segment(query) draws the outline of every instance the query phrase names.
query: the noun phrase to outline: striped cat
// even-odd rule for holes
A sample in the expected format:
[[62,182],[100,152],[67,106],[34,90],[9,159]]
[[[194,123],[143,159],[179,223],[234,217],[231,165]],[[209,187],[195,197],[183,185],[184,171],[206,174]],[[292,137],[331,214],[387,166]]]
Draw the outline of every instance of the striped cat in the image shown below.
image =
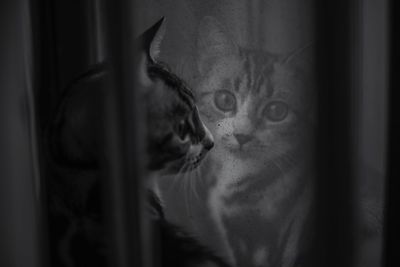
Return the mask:
[[[91,266],[108,266],[108,262],[110,238],[105,230],[106,215],[103,209],[101,196],[104,179],[109,179],[102,166],[107,155],[103,149],[104,106],[103,102],[112,88],[109,87],[109,64],[103,63],[95,66],[72,82],[61,101],[54,118],[48,127],[47,145],[49,172],[49,217],[51,261],[52,266],[68,267]],[[215,254],[182,228],[169,222],[164,216],[163,208],[149,180],[168,179],[166,174],[173,175],[180,173],[187,173],[197,168],[213,145],[213,137],[200,119],[193,94],[183,81],[163,64],[156,60],[165,27],[162,19],[143,34],[138,41],[140,60],[137,73],[139,86],[134,90],[139,90],[139,98],[145,103],[143,112],[146,123],[146,155],[138,155],[147,159],[148,206],[151,213],[151,223],[154,227],[154,236],[159,237],[158,251],[153,255],[160,255],[160,267],[229,267],[224,260]]]
[[199,109],[205,123],[215,137],[215,147],[201,175],[214,178],[207,197],[211,218],[219,234],[219,240],[210,237],[210,243],[220,243],[223,250],[232,263],[241,267],[261,266],[265,267],[296,266],[300,252],[302,229],[308,214],[311,197],[311,162],[313,117],[312,112],[312,96],[313,84],[310,75],[311,65],[309,49],[299,49],[287,55],[272,54],[268,52],[243,48],[235,43],[221,24],[213,18],[207,16],[200,24],[198,40],[198,64],[199,78],[195,83]]

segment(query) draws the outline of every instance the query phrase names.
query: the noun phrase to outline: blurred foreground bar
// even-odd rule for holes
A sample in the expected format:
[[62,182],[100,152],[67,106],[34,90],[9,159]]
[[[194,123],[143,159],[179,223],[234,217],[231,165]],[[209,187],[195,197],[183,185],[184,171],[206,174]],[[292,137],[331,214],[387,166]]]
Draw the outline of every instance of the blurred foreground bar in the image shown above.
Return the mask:
[[315,1],[316,6],[317,48],[316,52],[317,88],[318,103],[317,114],[318,123],[317,136],[316,164],[317,168],[315,205],[316,209],[316,240],[312,254],[313,266],[336,267],[348,267],[353,266],[355,245],[354,231],[355,227],[354,191],[355,171],[355,153],[357,146],[355,134],[357,125],[357,103],[359,80],[359,35],[359,17],[360,7],[357,0],[339,0],[337,1]]
[[0,238],[0,267],[41,267],[46,266],[43,254],[44,250],[42,224],[42,211],[41,186],[39,179],[36,126],[34,100],[34,59],[33,52],[31,11],[30,1],[24,0],[15,0],[11,1],[1,1],[0,6],[0,125]]
[[136,266],[145,267],[150,266],[152,257],[149,247],[149,227],[143,215],[144,196],[143,183],[145,154],[144,149],[145,139],[143,123],[143,103],[140,103],[138,91],[135,85],[135,52],[136,42],[135,25],[137,18],[134,7],[135,1],[116,0],[118,1],[103,1],[102,6],[105,22],[105,51],[111,67],[111,84],[106,97],[106,116],[105,121],[107,157],[106,161],[108,169],[106,177],[108,188],[106,197],[108,205],[108,214],[113,247],[114,248],[110,266],[121,267],[129,267]]
[[399,162],[400,140],[400,104],[399,106],[400,92],[399,90],[400,86],[400,42],[399,38],[400,26],[400,18],[399,14],[400,10],[400,1],[391,0],[390,3],[390,35],[391,39],[390,46],[390,74],[389,78],[390,88],[388,102],[388,122],[389,126],[387,147],[388,151],[388,165],[386,191],[386,201],[387,201],[385,217],[386,221],[385,235],[384,266],[389,267],[396,266],[400,266],[399,248],[400,232],[400,218],[399,214],[400,208],[400,166]]

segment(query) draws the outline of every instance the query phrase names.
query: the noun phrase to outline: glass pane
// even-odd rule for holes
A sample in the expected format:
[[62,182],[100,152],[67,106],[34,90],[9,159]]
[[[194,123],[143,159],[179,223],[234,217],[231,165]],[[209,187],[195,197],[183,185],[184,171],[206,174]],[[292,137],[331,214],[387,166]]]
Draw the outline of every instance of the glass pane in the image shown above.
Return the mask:
[[314,62],[315,44],[313,1],[170,1],[164,1],[143,5],[149,22],[162,15],[166,17],[167,29],[161,49],[161,60],[168,63],[173,71],[185,79],[195,94],[201,118],[213,135],[215,145],[201,165],[196,170],[173,177],[162,177],[158,184],[166,215],[169,220],[182,227],[206,246],[235,266],[293,266],[303,261],[311,238],[311,210],[313,194],[313,180],[315,176],[313,157],[316,122],[315,105],[315,79]]
[[291,267],[314,266],[320,257],[331,264],[344,262],[364,267],[379,266],[381,260],[383,217],[383,178],[385,174],[385,121],[387,57],[385,24],[386,8],[384,1],[338,1],[326,8],[312,0],[249,1],[167,0],[109,2],[98,0],[81,1],[78,6],[68,0],[50,4],[43,0],[40,27],[43,86],[37,93],[40,130],[43,135],[43,147],[49,215],[50,262],[63,266],[166,266],[166,260],[186,262],[184,266],[201,265],[201,258],[221,266],[256,267]]

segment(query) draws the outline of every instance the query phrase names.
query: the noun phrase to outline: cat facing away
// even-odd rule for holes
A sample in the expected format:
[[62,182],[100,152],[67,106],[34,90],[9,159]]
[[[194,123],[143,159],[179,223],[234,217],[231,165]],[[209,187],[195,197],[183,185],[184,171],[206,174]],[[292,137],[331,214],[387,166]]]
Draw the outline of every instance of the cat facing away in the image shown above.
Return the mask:
[[299,266],[299,255],[305,244],[303,238],[304,226],[308,216],[312,193],[312,167],[311,163],[313,123],[313,87],[311,58],[307,48],[301,48],[289,54],[283,55],[241,47],[231,38],[228,31],[213,17],[205,17],[199,26],[197,63],[199,75],[194,83],[200,112],[205,123],[215,137],[215,147],[204,166],[203,176],[213,179],[206,197],[212,223],[215,225],[219,238],[208,241],[212,244],[219,243],[220,248],[235,266],[258,266],[262,267]]
[[[101,178],[102,174],[101,162],[106,156],[101,149],[101,137],[103,106],[102,102],[107,91],[108,69],[107,64],[100,64],[81,76],[68,87],[49,129],[47,138],[49,170],[53,176],[49,181],[49,222],[53,261],[56,266],[106,266],[107,237],[104,231],[104,212],[101,207]],[[179,77],[174,74],[163,64],[156,61],[165,26],[161,20],[139,37],[140,60],[138,76],[140,94],[146,104],[145,116],[147,131],[147,165],[149,179],[163,179],[165,174],[173,175],[182,172],[188,172],[198,167],[208,152],[213,146],[213,137],[200,119],[192,92]],[[168,222],[163,215],[163,209],[156,194],[151,190],[148,197],[152,220],[160,235],[162,266],[190,267],[195,266],[228,266],[224,261],[179,227]]]

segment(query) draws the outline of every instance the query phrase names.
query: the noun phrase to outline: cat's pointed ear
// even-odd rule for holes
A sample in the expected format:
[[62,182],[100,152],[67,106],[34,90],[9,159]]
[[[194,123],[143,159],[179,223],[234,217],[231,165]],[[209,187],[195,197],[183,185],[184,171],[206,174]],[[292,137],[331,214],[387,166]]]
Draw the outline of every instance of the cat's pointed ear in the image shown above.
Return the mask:
[[141,48],[146,55],[147,55],[147,59],[151,62],[156,62],[157,58],[159,57],[161,45],[163,39],[166,31],[165,18],[163,17],[156,23],[142,34],[140,37],[141,43]]
[[146,55],[142,54],[140,57],[139,63],[138,67],[137,80],[141,88],[147,88],[151,86],[152,85],[152,81],[148,73],[148,67],[147,60],[148,60]]
[[198,68],[201,73],[205,73],[210,66],[216,58],[223,56],[232,55],[237,55],[239,51],[239,48],[225,29],[216,19],[210,16],[205,16],[201,21],[199,27],[199,31],[197,40],[198,58]]
[[288,65],[296,71],[297,77],[301,79],[305,88],[302,92],[303,96],[302,106],[307,111],[303,114],[312,125],[316,124],[316,94],[315,90],[316,86],[315,52],[315,48],[312,42],[308,44],[303,46],[296,49],[284,57],[283,56],[282,62],[286,65]]
[[282,60],[284,64],[289,64],[293,65],[297,67],[306,68],[312,68],[315,60],[313,51],[314,53],[313,45],[314,44],[310,43],[308,44],[296,49],[292,52],[285,56]]

